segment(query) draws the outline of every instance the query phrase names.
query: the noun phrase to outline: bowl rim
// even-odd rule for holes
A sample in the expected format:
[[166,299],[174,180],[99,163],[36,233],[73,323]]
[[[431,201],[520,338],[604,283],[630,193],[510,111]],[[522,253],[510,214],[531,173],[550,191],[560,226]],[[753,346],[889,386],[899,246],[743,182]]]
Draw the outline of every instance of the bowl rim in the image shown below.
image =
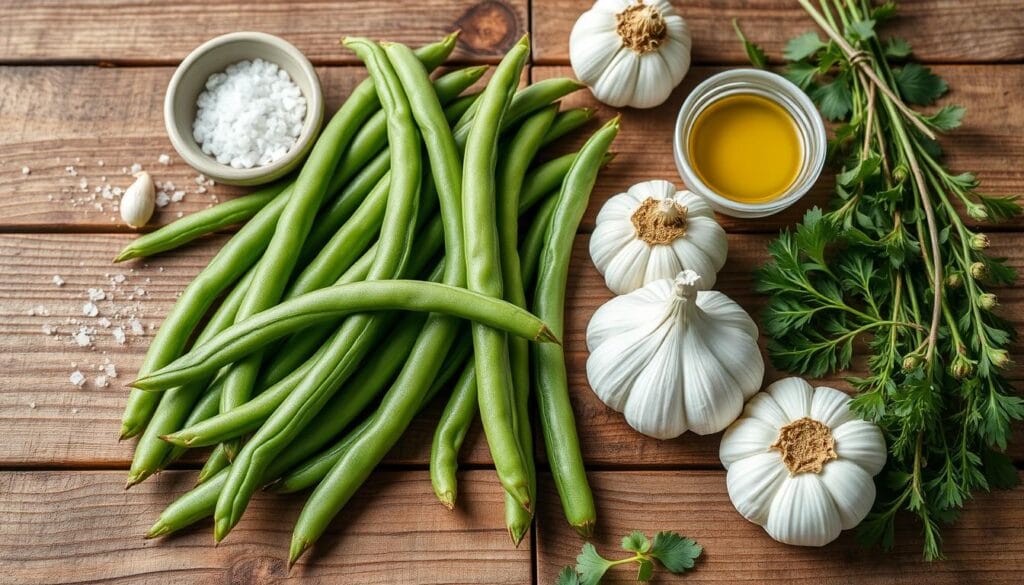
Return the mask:
[[[281,176],[293,167],[297,160],[307,154],[318,133],[324,114],[324,101],[321,83],[314,67],[307,57],[295,46],[283,38],[267,33],[256,31],[239,31],[218,36],[208,40],[194,49],[181,61],[168,84],[163,105],[163,113],[166,131],[174,149],[183,160],[197,171],[211,178],[227,184],[254,185],[269,182]],[[306,114],[301,131],[294,145],[284,157],[270,164],[246,169],[237,169],[219,162],[198,150],[191,147],[199,147],[191,135],[185,136],[180,132],[174,111],[179,88],[182,81],[197,61],[207,54],[224,46],[242,41],[259,43],[286,54],[298,64],[300,73],[309,81],[310,95],[303,94],[307,102]]]

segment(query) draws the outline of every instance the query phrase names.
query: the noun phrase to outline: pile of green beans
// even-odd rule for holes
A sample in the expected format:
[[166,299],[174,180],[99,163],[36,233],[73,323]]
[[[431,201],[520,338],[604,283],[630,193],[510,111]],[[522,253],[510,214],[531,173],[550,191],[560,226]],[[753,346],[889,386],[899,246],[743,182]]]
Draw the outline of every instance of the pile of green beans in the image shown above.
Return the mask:
[[525,36],[509,50],[481,91],[472,91],[488,67],[455,68],[431,81],[430,74],[455,49],[455,35],[413,51],[404,45],[351,37],[343,42],[364,62],[370,77],[354,89],[324,130],[297,174],[139,237],[118,255],[116,262],[167,252],[206,235],[243,224],[181,295],[160,328],[132,385],[122,425],[121,438],[139,437],[128,480],[129,487],[170,466],[191,448],[212,447],[194,488],[167,506],[146,536],[153,539],[212,516],[218,543],[237,525],[256,489],[290,493],[311,489],[294,528],[289,555],[290,566],[309,550],[429,402],[445,400],[431,447],[430,476],[436,496],[449,510],[457,505],[459,451],[470,426],[479,414],[505,499],[505,523],[516,546],[531,528],[538,492],[531,413],[536,410],[552,472],[568,522],[584,535],[592,532],[596,516],[581,454],[566,381],[562,336],[566,280],[572,243],[599,170],[612,159],[608,150],[618,131],[618,118],[597,131],[579,151],[552,157],[543,152],[590,121],[597,112],[586,108],[562,109],[559,100],[584,86],[572,79],[556,78],[518,87],[531,50]]

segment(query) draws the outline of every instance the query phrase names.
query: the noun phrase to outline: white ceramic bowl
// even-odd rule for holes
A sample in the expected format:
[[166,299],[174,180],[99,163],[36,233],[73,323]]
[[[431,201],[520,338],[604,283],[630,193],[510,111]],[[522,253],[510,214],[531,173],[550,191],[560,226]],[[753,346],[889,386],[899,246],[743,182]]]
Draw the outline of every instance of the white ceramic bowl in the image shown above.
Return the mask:
[[[705,198],[715,210],[726,215],[742,218],[760,218],[777,213],[794,204],[810,190],[822,172],[827,152],[827,137],[823,120],[813,102],[799,87],[777,74],[757,69],[734,69],[717,74],[698,85],[686,99],[680,110],[675,129],[674,154],[677,168],[688,189]],[[761,203],[744,203],[732,200],[714,191],[700,179],[689,158],[688,138],[694,123],[701,112],[708,106],[722,98],[739,94],[752,94],[761,96],[776,102],[792,116],[801,139],[802,153],[801,171],[785,193],[773,200]]]
[[[292,171],[306,156],[314,143],[324,117],[324,101],[320,81],[311,63],[296,47],[276,36],[258,32],[236,32],[214,38],[195,49],[180,64],[169,83],[164,103],[165,126],[173,146],[182,159],[199,172],[222,183],[237,185],[256,185],[270,182]],[[224,71],[230,64],[257,58],[274,63],[287,72],[306,98],[307,110],[302,129],[296,142],[284,157],[270,164],[246,169],[238,169],[221,163],[203,152],[193,137],[192,131],[197,109],[196,101],[210,75]]]

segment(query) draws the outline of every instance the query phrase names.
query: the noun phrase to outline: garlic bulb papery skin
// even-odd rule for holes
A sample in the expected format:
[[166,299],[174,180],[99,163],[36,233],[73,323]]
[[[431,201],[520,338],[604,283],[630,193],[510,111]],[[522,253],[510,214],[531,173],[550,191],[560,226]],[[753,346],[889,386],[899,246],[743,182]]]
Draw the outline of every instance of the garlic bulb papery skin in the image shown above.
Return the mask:
[[701,289],[709,289],[715,284],[718,272],[727,260],[728,244],[726,232],[716,221],[711,206],[698,196],[688,191],[679,191],[668,181],[654,180],[633,185],[628,190],[609,199],[600,210],[590,242],[591,259],[604,277],[608,288],[617,294],[626,294],[656,280],[672,278],[682,270],[693,270],[701,276]]
[[663,103],[688,72],[690,65],[691,38],[687,24],[667,0],[598,0],[591,9],[580,16],[572,30],[569,42],[570,61],[577,78],[588,85],[597,99],[610,106],[619,107],[651,108]]
[[725,432],[720,445],[720,458],[727,470],[727,486],[730,499],[741,515],[764,528],[773,539],[791,545],[822,546],[836,539],[841,531],[856,527],[868,514],[875,499],[875,485],[872,478],[880,472],[886,462],[887,452],[883,435],[875,424],[860,419],[850,408],[851,398],[841,391],[827,387],[814,388],[802,379],[793,377],[777,381],[748,402],[741,417]]
[[587,363],[587,375],[594,392],[608,406],[624,414],[628,424],[641,433],[659,439],[675,438],[688,430],[703,435],[721,431],[740,415],[745,401],[756,393],[763,383],[764,363],[757,343],[758,331],[752,319],[740,306],[718,291],[698,291],[700,275],[688,269],[673,279],[657,280],[634,292],[614,298],[596,310],[588,325],[587,342],[590,353]]

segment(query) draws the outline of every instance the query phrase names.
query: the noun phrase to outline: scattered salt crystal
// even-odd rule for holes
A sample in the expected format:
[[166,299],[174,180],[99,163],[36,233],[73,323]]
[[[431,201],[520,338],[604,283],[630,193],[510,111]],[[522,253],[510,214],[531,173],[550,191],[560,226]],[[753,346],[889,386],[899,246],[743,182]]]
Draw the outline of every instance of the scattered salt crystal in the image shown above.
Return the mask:
[[44,334],[48,335],[52,335],[55,333],[55,329],[52,325],[48,324],[43,324],[42,326],[42,330]]
[[119,326],[112,329],[112,334],[116,343],[124,345],[126,338],[125,333],[122,327]]
[[70,382],[74,385],[80,387],[84,385],[86,378],[84,374],[80,371],[76,369],[71,374],[69,378]]
[[141,287],[137,287],[133,290],[136,295],[143,296],[146,294],[146,290]]
[[26,176],[30,174],[31,173],[31,169],[27,166],[23,166],[21,169],[21,173]]
[[91,330],[87,327],[82,326],[71,336],[79,347],[87,347],[91,345],[93,341]]
[[94,383],[96,387],[101,388],[108,387],[109,383],[107,377],[103,375],[99,375],[94,378]]
[[111,321],[105,317],[100,317],[97,322],[101,327],[105,328],[109,328],[111,324]]
[[71,411],[72,414],[77,414],[79,411],[79,409],[77,408],[72,408]]
[[178,218],[182,218],[183,216],[183,212],[180,211],[176,213],[176,217]]
[[[105,166],[105,162],[102,160],[98,160],[96,164],[101,167]],[[105,181],[105,178],[102,179]]]
[[174,193],[171,196],[171,202],[179,202],[183,200],[185,196],[185,192],[180,190],[172,192]]
[[62,277],[58,275],[54,275],[52,279],[53,284],[59,287],[64,285],[65,281]]
[[36,409],[36,403],[34,402],[29,402],[28,405],[30,409]]
[[127,277],[123,274],[118,273],[112,276],[111,279],[115,284],[120,284],[125,282],[126,278]]
[[82,310],[82,315],[89,317],[96,317],[99,313],[99,308],[91,301],[84,304]]
[[90,301],[98,301],[103,300],[108,296],[102,289],[98,288],[89,288],[87,292]]
[[170,199],[166,192],[161,191],[156,194],[155,202],[158,207],[165,207],[170,201]]
[[129,319],[129,323],[131,330],[134,335],[142,335],[146,332],[142,324],[139,320],[135,318]]
[[166,154],[160,154],[158,158],[158,162],[161,164],[165,165],[169,165],[171,161],[170,157]]
[[142,165],[138,163],[133,163],[130,168],[130,172],[133,174],[141,172],[143,169]]
[[77,169],[73,166],[67,166],[66,165],[65,170],[70,176],[77,176],[78,174]]
[[109,362],[103,365],[105,374],[110,378],[116,378],[117,374],[116,369],[114,364]]
[[84,177],[80,180],[79,184],[80,188],[84,191],[88,191],[88,180]]

